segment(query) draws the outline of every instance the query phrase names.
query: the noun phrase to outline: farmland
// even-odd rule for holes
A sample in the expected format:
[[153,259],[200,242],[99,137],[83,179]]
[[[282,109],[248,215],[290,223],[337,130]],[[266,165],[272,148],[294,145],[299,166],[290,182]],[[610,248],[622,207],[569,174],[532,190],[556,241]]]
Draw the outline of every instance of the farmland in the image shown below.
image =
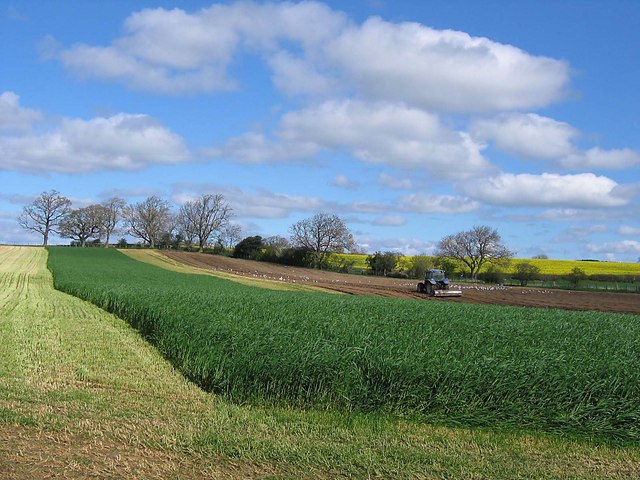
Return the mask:
[[0,247],[0,439],[0,471],[6,479],[58,478],[369,478],[616,479],[637,478],[640,473],[640,450],[633,446],[617,447],[514,431],[450,428],[383,415],[334,412],[330,410],[304,411],[260,405],[235,405],[190,385],[125,322],[90,304],[53,290],[51,276],[45,266],[48,254],[41,248]]
[[[505,272],[512,272],[515,265],[520,262],[527,262],[539,268],[542,275],[565,275],[571,272],[572,269],[577,268],[583,269],[586,275],[631,275],[640,276],[640,263],[605,262],[574,260],[534,259],[523,259],[515,258],[511,260],[510,266],[505,268]],[[366,262],[367,255],[361,254],[336,254],[336,258],[347,260],[353,262],[353,268],[361,270],[366,270],[368,266]],[[404,262],[410,261],[411,257],[405,256],[400,260]]]
[[637,442],[640,438],[640,373],[635,367],[640,351],[640,327],[637,316],[628,315],[409,301],[362,296],[348,297],[306,292],[267,291],[204,276],[187,276],[132,261],[116,251],[51,249],[49,262],[57,288],[93,302],[125,319],[156,345],[160,352],[197,385],[234,401],[292,407],[337,408],[346,411],[395,413],[446,424],[522,429],[585,436],[608,441]]
[[464,291],[463,298],[452,298],[446,299],[430,298],[416,292],[417,281],[368,275],[349,275],[323,270],[294,267],[255,261],[231,258],[223,256],[172,251],[157,252],[149,250],[123,250],[126,254],[164,268],[179,269],[184,272],[187,265],[192,268],[191,272],[211,274],[247,284],[259,285],[271,288],[278,283],[284,287],[290,286],[300,289],[305,287],[352,295],[372,295],[392,298],[415,299],[453,303],[463,303],[561,308],[571,310],[594,310],[608,312],[640,314],[640,295],[631,293],[570,291],[569,290],[519,287],[506,287],[466,284],[456,285]]

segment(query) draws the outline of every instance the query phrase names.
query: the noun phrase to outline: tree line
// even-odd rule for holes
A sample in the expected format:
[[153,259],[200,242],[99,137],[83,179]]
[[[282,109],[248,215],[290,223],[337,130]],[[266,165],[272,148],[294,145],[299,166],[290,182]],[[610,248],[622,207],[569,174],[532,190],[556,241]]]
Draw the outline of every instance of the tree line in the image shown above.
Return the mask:
[[230,223],[233,213],[232,208],[221,194],[203,194],[193,200],[185,202],[176,213],[172,213],[171,206],[167,201],[155,196],[150,196],[138,203],[127,204],[123,198],[113,197],[101,203],[73,209],[71,200],[55,190],[40,194],[36,199],[24,208],[18,220],[22,228],[42,234],[43,246],[47,246],[51,233],[69,239],[82,248],[92,239],[108,248],[113,233],[124,233],[138,239],[144,244],[152,248],[162,245],[170,245],[176,247],[196,247],[201,252],[215,241],[221,249],[233,247],[237,257],[254,258],[256,249],[266,248],[274,260],[285,252],[293,263],[296,258],[303,258],[311,266],[321,268],[326,265],[328,257],[333,252],[356,252],[356,245],[352,235],[343,220],[336,215],[321,213],[294,223],[290,228],[290,241],[281,236],[271,237],[270,243],[263,243],[262,238],[258,236],[241,239],[241,227]]
[[40,194],[33,202],[24,207],[18,219],[19,224],[24,228],[42,235],[43,245],[47,247],[51,233],[69,239],[83,248],[91,239],[100,243],[105,247],[109,247],[113,234],[127,234],[154,248],[162,242],[197,246],[200,252],[215,239],[222,242],[226,238],[235,243],[240,237],[240,227],[230,224],[232,209],[221,194],[203,194],[191,201],[185,202],[176,213],[172,213],[171,206],[167,201],[155,196],[150,196],[141,202],[128,204],[123,198],[113,197],[103,202],[73,209],[71,200],[54,189]]
[[[18,221],[22,227],[42,235],[43,245],[47,246],[50,234],[54,233],[83,247],[92,239],[108,248],[113,233],[126,233],[152,248],[161,245],[196,247],[201,252],[215,241],[219,247],[234,247],[234,256],[326,269],[331,253],[356,252],[357,247],[352,234],[342,219],[335,214],[319,213],[290,225],[290,240],[280,236],[264,238],[257,236],[242,238],[240,226],[229,223],[234,213],[222,194],[208,193],[186,202],[174,214],[168,201],[152,195],[140,202],[129,204],[122,198],[114,197],[100,203],[73,209],[71,200],[55,190],[43,193],[23,209]],[[484,265],[502,265],[515,255],[503,244],[496,229],[486,226],[476,226],[469,230],[446,236],[439,241],[436,255],[446,271],[452,260],[467,266],[471,277],[476,278]],[[374,274],[387,275],[393,271],[400,255],[394,252],[377,252],[366,259]]]

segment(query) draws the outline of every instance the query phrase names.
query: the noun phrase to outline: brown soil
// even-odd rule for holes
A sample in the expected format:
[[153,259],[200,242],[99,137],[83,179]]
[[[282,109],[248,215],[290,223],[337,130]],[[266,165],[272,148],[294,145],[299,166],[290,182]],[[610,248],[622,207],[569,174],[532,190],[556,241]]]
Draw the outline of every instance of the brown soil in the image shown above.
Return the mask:
[[545,289],[521,287],[478,286],[461,284],[456,286],[462,290],[463,294],[461,298],[432,298],[416,292],[417,281],[360,275],[352,275],[294,267],[206,254],[181,252],[163,251],[166,256],[182,263],[200,268],[209,269],[251,278],[295,283],[315,286],[323,289],[350,294],[372,295],[385,297],[410,298],[432,301],[461,302],[465,303],[546,307],[574,310],[590,310],[640,314],[640,295],[627,293],[597,292],[587,292],[553,289]]

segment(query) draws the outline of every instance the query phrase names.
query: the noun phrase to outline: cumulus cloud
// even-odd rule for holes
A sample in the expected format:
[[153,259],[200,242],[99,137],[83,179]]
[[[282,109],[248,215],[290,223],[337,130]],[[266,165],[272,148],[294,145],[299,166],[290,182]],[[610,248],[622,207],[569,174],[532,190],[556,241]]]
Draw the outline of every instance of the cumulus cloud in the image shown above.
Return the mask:
[[620,225],[618,229],[618,233],[622,235],[635,236],[640,236],[640,227],[634,227],[627,225]]
[[339,174],[334,177],[332,181],[332,185],[337,187],[342,188],[349,190],[354,190],[358,188],[358,183],[351,180],[344,174]]
[[278,81],[285,88],[302,80],[308,81],[311,68],[294,63],[293,57],[283,57],[284,50],[278,48],[279,42],[291,42],[307,52],[334,36],[346,21],[343,14],[331,10],[323,4],[312,2],[275,4],[271,3],[237,2],[229,5],[217,4],[192,13],[179,9],[144,9],[129,16],[124,23],[124,35],[115,39],[107,46],[94,46],[82,44],[60,49],[55,55],[66,68],[81,76],[117,81],[133,88],[172,94],[219,91],[235,88],[236,83],[228,77],[227,68],[236,55],[249,52],[261,55],[270,60]]
[[615,242],[609,242],[602,244],[587,244],[586,247],[590,252],[597,253],[631,254],[635,254],[640,253],[640,241],[632,240],[623,240]]
[[480,205],[477,201],[464,197],[449,195],[437,195],[422,193],[416,193],[410,195],[402,196],[400,203],[400,208],[405,211],[431,214],[436,213],[452,214],[457,213],[467,213],[479,209]]
[[0,138],[0,170],[10,170],[40,173],[46,172],[75,173],[110,170],[136,170],[151,164],[175,164],[189,159],[189,154],[180,137],[161,125],[154,118],[144,115],[122,113],[106,118],[95,118],[90,120],[76,119],[64,119],[50,132],[39,134],[30,134]]
[[30,130],[32,125],[42,119],[42,115],[39,111],[22,107],[20,104],[20,97],[12,91],[6,91],[0,94],[0,131],[4,130],[9,131],[26,131]]
[[65,67],[81,76],[121,82],[133,88],[176,94],[225,90],[236,86],[227,71],[230,63],[240,55],[252,54],[264,59],[272,71],[275,85],[287,93],[323,94],[336,88],[358,92],[371,99],[403,102],[425,108],[459,112],[474,112],[521,109],[544,106],[563,97],[570,71],[563,61],[531,55],[515,47],[451,30],[437,30],[415,23],[392,23],[373,17],[358,26],[344,14],[318,2],[284,3],[259,3],[248,1],[225,5],[219,4],[190,13],[180,9],[146,9],[133,14],[125,21],[123,35],[104,47],[81,44],[59,50],[55,55]]
[[442,125],[437,115],[399,104],[379,103],[370,103],[355,100],[327,101],[313,107],[287,113],[281,119],[273,141],[258,133],[247,133],[229,140],[223,144],[206,150],[205,153],[215,158],[225,158],[244,163],[272,163],[310,158],[324,151],[345,151],[361,161],[403,168],[421,169],[439,178],[452,179],[468,178],[480,174],[485,174],[493,168],[480,152],[481,145],[476,144],[467,133],[450,130]]
[[373,220],[372,224],[378,226],[401,226],[407,224],[407,219],[401,216],[397,215],[385,215],[387,216],[378,217]]
[[508,113],[499,115],[493,118],[476,120],[471,126],[472,135],[481,140],[490,140],[494,142],[496,147],[508,153],[527,158],[540,159],[556,159],[567,156],[573,153],[574,149],[572,142],[579,134],[577,130],[568,124],[535,114]]
[[437,242],[427,241],[422,239],[410,238],[389,238],[385,239],[373,238],[366,236],[359,236],[358,241],[359,245],[369,252],[382,251],[395,251],[407,255],[433,255],[437,247]]
[[235,214],[241,217],[261,218],[265,219],[286,218],[293,212],[307,212],[330,211],[336,210],[336,205],[314,196],[292,195],[284,193],[272,192],[266,189],[260,189],[256,191],[247,191],[241,188],[226,185],[204,184],[193,184],[182,183],[174,185],[172,198],[178,205],[194,199],[203,193],[215,192],[222,194],[232,207]]
[[560,160],[560,165],[565,168],[570,169],[580,169],[584,170],[595,169],[601,169],[618,170],[632,168],[640,165],[640,152],[628,148],[609,150],[605,150],[595,147],[582,152],[575,152],[565,157]]
[[324,102],[317,106],[285,114],[280,123],[278,134],[283,140],[291,144],[312,143],[329,150],[345,149],[362,161],[405,168],[421,168],[440,178],[465,178],[489,170],[491,166],[481,153],[480,148],[466,133],[451,130],[442,125],[437,115],[399,104],[381,103],[370,103],[352,100]]
[[568,68],[565,63],[549,58],[532,56],[513,46],[497,43],[485,38],[473,37],[463,32],[432,29],[416,23],[390,23],[377,18],[370,18],[361,25],[348,28],[327,47],[329,58],[339,65],[347,78],[368,95],[377,98],[402,101],[427,108],[461,112],[511,110],[543,106],[561,98],[568,78]]
[[215,158],[227,159],[247,164],[275,163],[308,159],[312,157],[319,152],[319,147],[312,142],[303,141],[295,142],[283,142],[270,140],[261,133],[249,132],[236,137],[231,138],[221,145],[206,149],[202,152],[206,155]]
[[386,187],[391,189],[402,190],[409,190],[413,188],[413,183],[410,179],[406,178],[398,178],[393,176],[386,173],[380,173],[378,177],[378,183]]
[[615,190],[618,184],[610,178],[589,173],[570,175],[563,175],[548,173],[544,173],[540,175],[528,174],[515,174],[503,173],[497,176],[485,179],[479,179],[464,183],[461,188],[471,197],[477,200],[496,205],[511,206],[546,206],[575,208],[616,207],[626,205],[628,200],[615,194]]

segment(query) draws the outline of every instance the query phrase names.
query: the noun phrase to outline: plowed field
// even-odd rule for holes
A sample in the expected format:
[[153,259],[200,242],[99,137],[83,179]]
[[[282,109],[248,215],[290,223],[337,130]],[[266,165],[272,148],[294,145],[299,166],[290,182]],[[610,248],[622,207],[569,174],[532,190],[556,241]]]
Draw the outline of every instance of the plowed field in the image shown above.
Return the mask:
[[640,314],[640,295],[634,294],[603,292],[588,292],[517,287],[475,286],[462,284],[455,286],[462,289],[464,295],[460,298],[431,298],[416,292],[416,281],[361,275],[351,275],[279,265],[248,260],[237,259],[216,255],[183,252],[163,251],[163,254],[172,259],[191,266],[257,279],[271,280],[310,285],[328,290],[349,294],[374,295],[388,297],[421,299],[427,301],[463,302],[470,303],[560,308],[571,310],[590,310]]

